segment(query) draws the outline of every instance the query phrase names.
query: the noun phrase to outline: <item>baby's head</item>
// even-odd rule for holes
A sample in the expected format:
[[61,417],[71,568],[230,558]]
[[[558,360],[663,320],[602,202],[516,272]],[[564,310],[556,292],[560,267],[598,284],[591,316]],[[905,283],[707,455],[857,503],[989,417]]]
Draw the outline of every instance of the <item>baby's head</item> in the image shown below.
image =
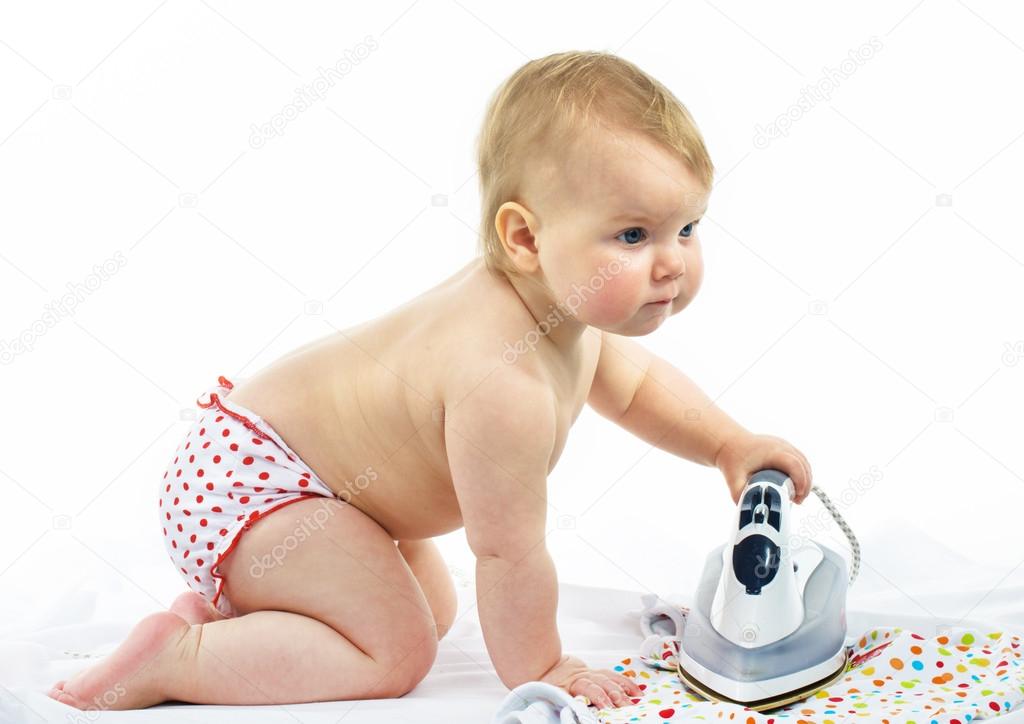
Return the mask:
[[[696,225],[707,206],[714,170],[699,130],[685,107],[666,88],[631,63],[607,52],[559,52],[524,64],[491,97],[477,146],[482,202],[482,251],[487,267],[512,279],[527,279],[545,289],[551,301],[583,323],[628,336],[645,335],[688,304],[701,286],[703,267]],[[649,303],[675,296],[667,305]]]

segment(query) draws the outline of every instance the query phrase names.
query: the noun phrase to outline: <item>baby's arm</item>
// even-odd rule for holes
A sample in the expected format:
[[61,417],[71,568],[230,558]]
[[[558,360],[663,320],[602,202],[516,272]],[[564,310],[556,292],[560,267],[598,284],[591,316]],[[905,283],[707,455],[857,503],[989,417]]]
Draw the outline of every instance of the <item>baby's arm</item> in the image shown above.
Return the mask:
[[563,654],[556,626],[557,580],[555,568],[546,548],[546,483],[557,432],[557,404],[550,386],[521,368],[499,363],[498,368],[475,375],[460,369],[461,390],[445,390],[445,442],[451,474],[469,544],[477,559],[476,572],[477,600],[484,640],[499,678],[510,689],[535,679],[564,688],[571,695],[583,694],[599,707],[629,705],[629,697],[640,697],[641,691],[633,680],[607,669],[592,669],[579,658]]
[[715,466],[717,454],[728,439],[752,434],[723,411],[688,377],[665,360],[650,352],[630,338],[601,331],[602,344],[597,368],[587,402],[595,411],[642,439],[670,453],[703,465]]
[[812,491],[812,474],[806,456],[788,442],[778,437],[751,433],[721,410],[692,380],[665,360],[651,353],[627,337],[602,332],[602,344],[597,368],[588,399],[589,404],[598,412],[640,438],[668,452],[703,465],[718,467],[724,475],[733,501],[737,501],[751,474],[766,468],[781,469],[791,476],[796,487],[795,503],[802,503]]
[[487,649],[500,679],[510,688],[539,678],[558,662],[563,653],[556,625],[557,591],[556,571],[545,544],[547,472],[556,434],[555,400],[549,387],[518,368],[502,365],[463,397],[456,395],[445,411],[445,443],[452,478],[469,544],[476,558],[476,581],[479,616]]

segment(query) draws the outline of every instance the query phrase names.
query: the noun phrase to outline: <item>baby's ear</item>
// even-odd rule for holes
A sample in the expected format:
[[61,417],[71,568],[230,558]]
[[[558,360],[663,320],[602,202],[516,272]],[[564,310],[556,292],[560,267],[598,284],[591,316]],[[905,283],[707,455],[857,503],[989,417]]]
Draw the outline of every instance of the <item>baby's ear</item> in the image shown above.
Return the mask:
[[538,252],[534,231],[538,225],[536,217],[524,206],[516,202],[506,202],[499,207],[494,220],[496,231],[506,253],[517,268],[524,272],[534,272],[538,266]]

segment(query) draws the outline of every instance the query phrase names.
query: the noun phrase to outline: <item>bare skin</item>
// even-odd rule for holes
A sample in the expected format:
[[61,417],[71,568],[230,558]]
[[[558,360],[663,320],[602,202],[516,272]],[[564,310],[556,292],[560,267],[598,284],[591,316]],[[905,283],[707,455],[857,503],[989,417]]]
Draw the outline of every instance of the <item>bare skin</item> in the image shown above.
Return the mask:
[[[308,344],[246,379],[236,380],[228,399],[261,415],[340,498],[320,541],[313,537],[290,553],[286,563],[257,580],[248,575],[249,562],[282,541],[313,501],[295,504],[255,524],[224,563],[225,593],[240,615],[226,620],[195,593],[182,594],[169,611],[143,620],[111,657],[50,691],[52,697],[81,709],[98,700],[102,709],[140,708],[167,700],[231,704],[254,704],[399,696],[415,686],[432,664],[438,640],[455,617],[455,589],[431,538],[462,527],[462,518],[444,451],[444,373],[457,371],[443,353],[472,346],[472,339],[489,339],[497,366],[504,339],[517,340],[536,323],[511,286],[489,273],[478,258],[440,285],[386,315]],[[571,364],[553,357],[544,364],[561,366],[555,384],[563,427],[550,463],[553,468],[571,424],[583,406],[597,360],[599,338],[589,336]],[[114,697],[115,683],[128,681],[124,688],[142,693]],[[209,670],[207,676],[170,677],[167,673]],[[364,672],[365,676],[325,676],[331,671]],[[465,309],[465,299],[476,299],[472,315]],[[282,647],[274,657],[272,642]],[[357,615],[371,609],[374,617]]]
[[[556,196],[534,189],[502,207],[495,220],[507,255],[521,274],[506,278],[475,259],[443,282],[384,315],[304,345],[247,379],[237,379],[228,399],[261,415],[338,496],[297,502],[256,522],[221,566],[227,595],[238,615],[225,619],[195,595],[182,595],[170,609],[143,619],[114,654],[50,691],[52,697],[77,708],[136,709],[165,701],[250,705],[402,696],[422,680],[433,663],[439,641],[455,618],[455,592],[446,567],[430,538],[464,527],[477,561],[477,601],[484,638],[499,678],[510,688],[530,680],[548,681],[601,706],[626,705],[641,692],[632,680],[564,653],[554,624],[558,582],[546,547],[546,481],[584,404],[666,450],[710,466],[727,440],[729,474],[737,480],[769,459],[750,434],[721,412],[681,374],[628,339],[650,333],[691,302],[701,284],[700,242],[691,234],[708,198],[682,161],[644,138],[605,133],[588,142],[586,159],[546,179],[539,169],[534,184],[560,190]],[[249,565],[283,540],[303,516],[326,503],[332,512],[324,526],[258,578]],[[630,260],[577,305],[568,305],[573,285],[586,285],[624,253]],[[642,206],[650,210],[644,234],[620,235],[640,222],[602,220],[611,211],[632,213]],[[680,427],[684,409],[701,408],[699,420]],[[554,307],[564,314],[538,332]],[[633,198],[621,204],[624,188]]]

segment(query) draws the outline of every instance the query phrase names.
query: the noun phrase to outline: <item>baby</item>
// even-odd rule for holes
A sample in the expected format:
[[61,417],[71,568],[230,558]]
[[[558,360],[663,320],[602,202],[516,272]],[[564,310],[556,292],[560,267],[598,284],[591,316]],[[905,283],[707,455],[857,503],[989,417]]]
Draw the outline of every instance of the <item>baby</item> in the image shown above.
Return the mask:
[[251,705],[398,697],[413,689],[432,667],[440,640],[456,617],[456,595],[448,570],[431,538],[463,527],[476,561],[477,609],[486,646],[499,679],[509,688],[537,679],[585,696],[597,707],[625,706],[641,694],[633,680],[564,653],[556,626],[557,578],[547,548],[547,481],[584,402],[634,435],[675,455],[721,470],[734,504],[751,473],[764,468],[784,469],[794,480],[798,503],[810,492],[811,470],[804,455],[780,438],[751,433],[722,412],[682,373],[632,340],[655,331],[694,300],[704,276],[697,227],[707,207],[714,168],[689,111],[664,87],[627,60],[601,52],[566,52],[525,63],[492,96],[477,145],[482,201],[481,254],[451,277],[381,317],[307,344],[243,381],[222,377],[198,398],[197,420],[179,446],[159,485],[159,520],[169,555],[191,589],[166,610],[143,618],[114,653],[50,691],[50,697],[78,708],[140,709],[165,701]]

